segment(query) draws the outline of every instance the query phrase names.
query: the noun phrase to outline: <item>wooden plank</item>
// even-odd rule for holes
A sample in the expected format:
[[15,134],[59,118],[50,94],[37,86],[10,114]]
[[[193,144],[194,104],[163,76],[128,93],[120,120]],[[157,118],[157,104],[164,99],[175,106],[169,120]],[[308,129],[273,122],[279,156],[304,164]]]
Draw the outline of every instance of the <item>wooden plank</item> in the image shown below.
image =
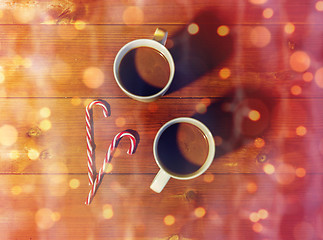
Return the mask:
[[[223,96],[233,88],[240,86],[267,91],[276,96],[288,97],[293,95],[290,90],[296,85],[298,90],[295,94],[302,97],[321,97],[323,89],[317,75],[317,82],[313,79],[321,65],[322,59],[320,54],[323,44],[318,40],[323,28],[319,25],[304,26],[300,25],[296,26],[295,34],[289,37],[283,35],[283,25],[272,25],[267,28],[271,33],[268,46],[261,48],[251,45],[252,41],[261,41],[256,36],[250,38],[256,26],[230,26],[232,35],[223,38],[216,34],[216,25],[200,25],[200,32],[196,35],[190,35],[186,30],[186,25],[109,26],[103,25],[89,25],[83,30],[77,30],[71,25],[52,26],[38,25],[21,26],[1,25],[0,43],[1,47],[0,63],[2,76],[0,86],[0,96],[21,97],[54,97],[125,96],[115,82],[112,70],[114,58],[120,48],[129,41],[140,38],[151,38],[156,27],[160,26],[166,28],[169,32],[168,46],[173,56],[176,67],[176,74],[172,85],[165,97],[218,97]],[[305,82],[302,78],[303,72],[293,71],[289,63],[291,55],[297,51],[304,51],[310,66],[303,68],[311,74],[311,78]],[[85,73],[90,73],[91,79],[86,78]]]
[[[323,154],[322,143],[323,124],[322,99],[287,99],[277,100],[253,93],[249,95],[241,90],[236,92],[235,97],[222,99],[208,99],[202,98],[174,99],[164,98],[152,103],[142,103],[126,98],[105,98],[111,109],[111,116],[105,119],[100,108],[94,108],[94,122],[97,166],[100,166],[110,143],[117,132],[129,129],[135,131],[139,136],[139,143],[136,153],[131,156],[126,154],[129,144],[128,140],[120,141],[120,148],[112,161],[114,173],[155,173],[158,169],[153,158],[152,148],[155,135],[162,125],[173,118],[186,116],[198,119],[207,125],[213,134],[218,146],[215,160],[209,171],[215,173],[236,173],[263,172],[264,164],[260,158],[265,157],[268,163],[273,164],[277,167],[284,163],[291,165],[294,169],[303,168],[310,172],[322,172],[322,164],[320,160]],[[1,98],[0,103],[0,116],[1,142],[0,146],[1,172],[12,173],[45,173],[50,172],[87,173],[86,154],[85,110],[84,103],[88,103],[87,99],[69,98]],[[248,116],[250,109],[256,110],[260,115],[260,120],[252,121]],[[54,166],[51,171],[49,166]]]
[[[130,1],[124,2],[107,0],[97,1],[88,0],[84,1],[75,0],[33,1],[17,1],[3,0],[0,6],[1,12],[0,23],[11,24],[59,23],[64,24],[78,21],[82,21],[94,24],[134,24],[177,23],[181,24],[194,21],[197,18],[206,14],[215,15],[226,22],[235,23],[265,23],[280,22],[321,23],[322,13],[316,9],[316,1],[286,1],[282,2],[278,0],[268,2],[251,0],[242,2],[237,0],[224,1],[201,0],[177,1],[170,3],[160,0],[144,1],[140,2],[134,1]],[[264,15],[264,9],[269,9],[272,11]]]
[[149,188],[153,175],[112,175],[105,177],[91,205],[86,207],[83,202],[89,190],[86,175],[32,175],[24,176],[0,175],[1,195],[1,221],[0,226],[2,237],[8,239],[37,238],[58,239],[167,239],[174,235],[186,239],[232,239],[252,237],[256,238],[272,236],[276,239],[283,239],[302,230],[302,224],[311,227],[311,233],[315,236],[321,236],[322,232],[320,226],[315,220],[322,215],[322,195],[317,184],[322,181],[322,175],[309,175],[304,178],[295,178],[290,184],[282,185],[269,176],[261,174],[250,174],[214,175],[211,181],[202,176],[196,179],[187,181],[171,180],[160,194],[154,193]]

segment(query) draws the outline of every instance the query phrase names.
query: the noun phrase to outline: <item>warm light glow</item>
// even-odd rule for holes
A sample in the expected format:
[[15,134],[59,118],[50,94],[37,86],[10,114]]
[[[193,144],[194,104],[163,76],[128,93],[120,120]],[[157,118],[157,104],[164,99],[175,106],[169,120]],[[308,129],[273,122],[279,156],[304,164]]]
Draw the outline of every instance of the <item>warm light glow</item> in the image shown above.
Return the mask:
[[15,8],[13,12],[14,17],[18,23],[26,24],[31,22],[34,18],[36,13],[36,8],[28,7],[18,7],[20,8]]
[[268,163],[264,165],[263,169],[265,173],[270,175],[274,173],[275,171],[275,167],[271,164]]
[[94,67],[90,67],[86,69],[83,74],[83,81],[86,86],[93,89],[98,88],[104,83],[104,73],[98,68]]
[[307,70],[310,66],[311,61],[310,58],[306,52],[300,51],[296,51],[290,56],[290,60],[289,62],[290,66],[294,71],[299,72],[303,72]]
[[265,140],[261,138],[256,138],[254,142],[255,147],[259,148],[263,148],[265,145]]
[[297,168],[295,172],[297,177],[302,178],[306,176],[306,170],[303,168]]
[[81,20],[77,20],[74,25],[75,29],[80,30],[84,30],[86,26],[86,23],[85,22]]
[[294,24],[290,23],[287,23],[284,28],[284,30],[287,34],[291,34],[295,31],[295,27]]
[[248,116],[250,120],[254,121],[258,121],[260,118],[260,113],[256,110],[253,110],[249,111],[249,112]]
[[44,107],[40,109],[39,113],[42,118],[46,118],[50,117],[51,113],[51,111],[48,107]]
[[199,207],[194,210],[194,215],[199,218],[201,218],[205,216],[206,212],[206,211],[203,207]]
[[[109,173],[112,172],[113,168],[113,166],[110,162],[109,164],[107,164],[105,169],[105,173]],[[117,150],[114,155],[116,157],[117,157],[116,154]]]
[[300,86],[296,85],[295,85],[293,86],[292,86],[290,90],[293,95],[297,95],[296,96],[301,94],[302,92],[302,88]]
[[196,104],[195,108],[197,113],[202,114],[206,113],[207,109],[206,105],[202,103],[197,103],[199,104]]
[[220,146],[223,142],[223,141],[222,137],[218,136],[214,136],[215,145],[218,146]]
[[71,189],[77,189],[80,185],[80,181],[79,180],[74,178],[75,179],[71,179],[69,182],[69,185]]
[[188,26],[187,30],[189,34],[194,35],[198,33],[199,31],[199,27],[196,23],[192,23]]
[[208,173],[204,175],[203,178],[204,182],[210,183],[214,181],[215,178],[213,174],[209,173]]
[[42,208],[37,211],[35,215],[35,220],[37,227],[41,230],[45,230],[49,229],[54,226],[53,214],[52,210],[51,210],[47,208]]
[[77,97],[73,97],[71,100],[71,104],[75,106],[79,106],[82,102],[81,98]]
[[267,0],[249,0],[250,3],[254,4],[259,5],[263,4],[267,2]]
[[259,223],[254,223],[252,227],[253,231],[257,233],[259,233],[263,231],[263,225]]
[[21,186],[20,186],[16,185],[18,186],[14,186],[11,188],[11,192],[13,195],[17,195],[21,194],[22,190]]
[[51,215],[51,217],[54,222],[58,222],[60,220],[61,216],[62,215],[58,212],[53,212]]
[[225,79],[229,78],[231,74],[231,70],[229,68],[225,67],[226,68],[222,68],[219,72],[219,76],[221,79]]
[[201,98],[201,103],[202,103],[206,106],[208,107],[211,103],[211,99],[209,98],[203,98],[202,100]]
[[6,124],[0,127],[0,144],[4,146],[11,146],[15,143],[16,143],[18,136],[18,132],[16,128],[11,125],[8,125]]
[[27,153],[29,159],[32,160],[36,160],[38,159],[40,154],[37,150],[33,149],[29,149],[28,151],[28,155]]
[[47,131],[51,129],[52,125],[50,120],[46,119],[44,120],[42,120],[39,125],[40,129],[44,131]]
[[141,8],[134,6],[129,6],[131,7],[127,7],[123,13],[123,20],[125,24],[139,24],[143,23],[144,19],[144,14]]
[[296,129],[296,133],[298,136],[302,136],[306,135],[307,131],[306,127],[302,126],[298,126]]
[[5,76],[3,72],[1,70],[0,73],[0,84],[4,82],[5,80]]
[[249,182],[247,185],[247,190],[249,193],[253,193],[257,191],[258,187],[257,187],[256,183],[253,182]]
[[164,217],[164,224],[169,226],[174,224],[175,222],[175,217],[171,215],[168,215]]
[[269,214],[267,210],[265,209],[261,209],[258,211],[258,215],[260,219],[264,219],[268,218]]
[[254,212],[252,212],[251,214],[250,212],[249,219],[251,222],[258,222],[259,220],[259,218],[258,213]]
[[229,27],[225,25],[222,25],[217,28],[217,32],[219,36],[223,37],[228,35],[230,31]]
[[116,117],[115,123],[117,127],[124,127],[126,123],[126,119],[123,117],[118,117],[117,119]]
[[271,33],[266,27],[262,26],[258,26],[254,28],[253,28],[250,33],[250,40],[252,44],[256,47],[261,48],[266,46],[270,43],[271,39]]
[[315,5],[316,10],[319,11],[323,11],[323,1],[317,1]]
[[273,18],[272,17],[274,13],[273,9],[271,8],[267,8],[265,9],[264,9],[263,13],[263,17],[267,19]]
[[9,158],[13,160],[17,160],[19,158],[20,154],[18,150],[11,150],[9,154]]
[[112,218],[114,214],[113,210],[112,205],[108,204],[104,204],[106,205],[103,205],[103,218],[106,219],[110,219]]
[[321,68],[320,68],[316,71],[315,76],[315,81],[318,87],[323,88],[323,67]]
[[310,72],[305,72],[302,77],[304,78],[302,79],[306,82],[311,82],[312,81],[314,77],[312,73]]

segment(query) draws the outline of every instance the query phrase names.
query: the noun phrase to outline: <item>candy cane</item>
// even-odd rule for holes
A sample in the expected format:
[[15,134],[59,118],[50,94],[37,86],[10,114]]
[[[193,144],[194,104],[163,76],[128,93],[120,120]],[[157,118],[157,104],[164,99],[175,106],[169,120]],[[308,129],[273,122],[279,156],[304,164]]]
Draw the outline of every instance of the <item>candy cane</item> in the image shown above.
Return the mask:
[[103,113],[105,117],[109,117],[109,112],[107,106],[100,100],[93,100],[86,108],[86,118],[85,116],[86,122],[86,130],[87,134],[86,138],[87,142],[87,149],[88,167],[88,171],[89,185],[93,185],[94,178],[94,174],[93,170],[94,166],[93,159],[93,155],[94,141],[92,138],[93,134],[93,130],[91,126],[91,120],[93,117],[93,112],[92,110],[93,106],[99,106],[103,108]]
[[103,165],[96,177],[88,196],[86,201],[85,204],[89,205],[93,199],[94,196],[98,188],[98,187],[102,180],[102,176],[103,176],[106,169],[105,169],[107,164],[111,162],[112,153],[113,153],[122,137],[128,137],[130,141],[130,147],[128,151],[126,152],[130,155],[131,155],[133,154],[135,149],[136,141],[135,137],[130,133],[126,131],[124,131],[117,134],[110,145],[103,162]]

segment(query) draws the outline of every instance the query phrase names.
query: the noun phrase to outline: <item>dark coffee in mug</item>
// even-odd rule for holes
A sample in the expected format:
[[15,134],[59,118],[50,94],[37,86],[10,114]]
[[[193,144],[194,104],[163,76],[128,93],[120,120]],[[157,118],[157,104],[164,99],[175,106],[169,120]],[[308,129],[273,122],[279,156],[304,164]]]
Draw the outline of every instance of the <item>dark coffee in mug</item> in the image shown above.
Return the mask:
[[209,150],[209,147],[207,139],[203,132],[197,127],[195,125],[188,123],[184,123],[180,122],[182,123],[177,123],[170,126],[162,133],[158,141],[157,150],[160,163],[166,170],[174,174],[181,175],[186,175],[191,174],[197,171],[205,162],[207,158]]
[[130,92],[136,95],[143,96],[147,96],[156,94],[160,91],[166,86],[169,79],[170,73],[170,69],[169,64],[165,57],[160,52],[155,49],[148,47],[138,47],[129,51],[122,59],[119,66],[119,76],[120,82],[125,89]]

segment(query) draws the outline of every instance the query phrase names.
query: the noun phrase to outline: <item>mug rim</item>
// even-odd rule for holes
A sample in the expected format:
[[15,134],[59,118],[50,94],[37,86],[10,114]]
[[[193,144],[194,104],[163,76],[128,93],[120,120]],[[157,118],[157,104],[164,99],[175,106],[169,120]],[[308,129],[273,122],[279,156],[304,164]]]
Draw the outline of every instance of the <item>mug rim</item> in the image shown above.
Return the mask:
[[[164,171],[172,177],[176,179],[183,180],[187,180],[192,179],[201,175],[202,174],[209,168],[213,161],[215,154],[215,144],[213,136],[209,129],[201,122],[198,120],[193,118],[187,117],[180,117],[171,120],[165,123],[158,131],[155,137],[153,145],[153,152],[154,158],[159,168]],[[192,173],[186,174],[177,174],[168,170],[164,166],[160,161],[157,148],[158,142],[162,134],[167,128],[176,123],[188,123],[193,125],[199,128],[203,133],[206,136],[209,148],[208,154],[203,164],[199,169]]]
[[[141,101],[152,101],[157,98],[164,95],[169,88],[173,80],[174,75],[175,71],[175,66],[173,58],[168,49],[163,45],[155,40],[149,39],[136,39],[125,44],[118,52],[114,60],[113,69],[114,76],[115,80],[122,91],[132,98]],[[144,96],[135,94],[131,92],[124,88],[119,79],[119,66],[124,56],[131,50],[138,47],[150,47],[156,50],[162,54],[166,59],[168,63],[170,70],[169,78],[166,85],[158,92],[152,95]]]

